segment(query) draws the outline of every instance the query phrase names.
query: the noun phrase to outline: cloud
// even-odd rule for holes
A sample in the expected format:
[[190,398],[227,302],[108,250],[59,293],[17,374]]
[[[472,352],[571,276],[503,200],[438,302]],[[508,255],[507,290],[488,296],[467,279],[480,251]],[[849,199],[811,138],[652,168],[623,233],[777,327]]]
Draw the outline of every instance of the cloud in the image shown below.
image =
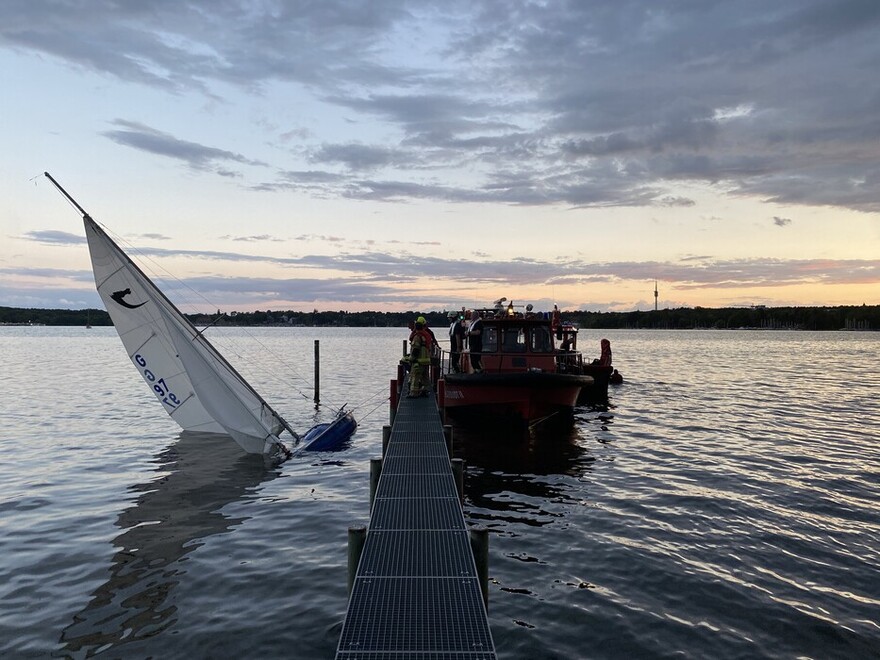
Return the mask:
[[406,151],[381,147],[350,143],[352,144],[325,144],[310,155],[310,160],[315,163],[321,163],[340,164],[353,171],[360,171],[376,169],[382,167],[401,167],[413,164],[412,156]]
[[780,216],[774,216],[773,221],[776,226],[781,227],[791,224],[792,220],[788,218],[778,217]]
[[[880,4],[871,0],[803,0],[655,3],[639,0],[526,3],[500,10],[497,0],[433,2],[327,0],[303,5],[218,0],[214,2],[98,3],[86,12],[76,3],[55,3],[49,12],[40,3],[10,2],[0,4],[0,47],[51,57],[85,71],[156,89],[170,97],[196,93],[213,103],[230,99],[232,88],[256,97],[271,89],[284,99],[300,94],[317,115],[345,116],[337,122],[306,124],[299,115],[265,139],[278,144],[295,137],[309,171],[274,162],[276,173],[252,183],[241,169],[266,164],[244,155],[122,118],[104,135],[116,143],[238,180],[253,190],[387,201],[429,200],[585,207],[669,205],[669,183],[684,182],[715,186],[723,194],[745,195],[772,202],[880,211],[880,115],[877,110],[880,57]],[[357,140],[338,135],[341,121],[359,128]]]
[[79,245],[87,243],[84,236],[56,230],[38,230],[29,232],[24,235],[25,239],[44,244],[53,245]]
[[317,242],[340,243],[345,241],[344,237],[312,234],[302,234],[294,238],[294,240],[308,242]]
[[90,271],[48,268],[30,267],[22,267],[20,268],[0,268],[0,275],[11,275],[19,278],[38,279],[50,279],[54,280],[67,279],[85,282],[93,282],[94,278]]
[[181,139],[139,123],[116,118],[112,123],[121,128],[101,133],[106,137],[121,145],[130,147],[154,154],[182,161],[194,169],[201,170],[213,169],[217,173],[223,176],[238,176],[238,174],[218,166],[219,162],[230,161],[248,165],[265,166],[262,162],[248,159],[239,154]]
[[[719,259],[705,255],[689,255],[677,261],[638,262],[622,261],[595,261],[563,256],[552,262],[540,261],[527,257],[499,260],[476,252],[472,258],[418,256],[404,252],[369,250],[339,252],[285,257],[228,252],[146,247],[135,251],[139,255],[160,258],[182,257],[220,263],[249,263],[278,266],[291,272],[289,279],[270,279],[275,285],[266,284],[263,292],[269,292],[287,282],[300,282],[297,271],[306,269],[349,274],[328,279],[322,286],[332,288],[338,279],[340,289],[331,300],[349,300],[347,292],[383,291],[387,296],[408,299],[396,286],[400,282],[412,283],[424,281],[447,288],[466,283],[470,287],[491,286],[506,289],[538,285],[558,286],[595,283],[612,284],[625,281],[647,282],[656,280],[670,284],[681,290],[691,289],[776,287],[806,284],[880,284],[880,260],[804,259],[795,260],[760,258],[742,259]],[[25,238],[43,243],[49,234],[52,244],[70,245],[81,244],[83,240],[63,232],[31,232]],[[249,278],[207,278],[212,282],[224,282],[224,286],[248,288]],[[299,238],[325,240],[334,243],[342,239],[323,236]],[[58,277],[59,273],[49,270],[42,277]],[[31,276],[39,275],[39,271],[27,270]],[[5,273],[24,272],[6,269]],[[201,285],[191,285],[201,291]],[[362,302],[374,300],[368,296]]]
[[219,237],[224,240],[230,240],[234,242],[284,242],[284,239],[279,238],[266,234],[261,235],[241,236],[226,235]]

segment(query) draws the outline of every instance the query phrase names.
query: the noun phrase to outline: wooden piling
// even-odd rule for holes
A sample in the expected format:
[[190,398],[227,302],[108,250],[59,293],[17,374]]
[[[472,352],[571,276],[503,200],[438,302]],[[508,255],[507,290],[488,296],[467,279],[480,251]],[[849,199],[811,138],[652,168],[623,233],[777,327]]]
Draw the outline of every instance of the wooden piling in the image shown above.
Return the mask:
[[369,498],[370,512],[372,510],[378,485],[382,470],[383,458],[374,458],[370,460],[370,493]]
[[[446,395],[445,388],[446,383],[444,379],[438,379],[435,384],[437,394],[436,397],[439,413],[440,411],[441,422],[445,424],[446,418],[445,395]],[[450,456],[452,455],[451,446],[450,447]]]
[[460,458],[451,459],[452,468],[460,503],[464,503],[464,460]]
[[389,422],[392,426],[394,423],[395,417],[399,402],[400,391],[399,386],[399,381],[392,379],[390,382],[390,394],[389,399],[390,403],[389,412]]
[[384,425],[382,428],[382,454],[383,460],[387,452],[387,449],[390,438],[392,426],[388,425]]
[[454,458],[453,457],[453,427],[450,425],[444,425],[443,428],[444,435],[447,447],[448,454],[450,459]]
[[314,402],[317,403],[320,401],[320,355],[319,340],[314,340]]
[[352,590],[357,571],[357,569],[366,539],[367,529],[365,525],[359,525],[348,527],[348,579],[347,583],[348,593],[350,596]]
[[488,611],[488,568],[489,562],[488,547],[489,541],[488,528],[480,526],[476,526],[469,529],[470,543],[474,558],[478,581],[479,581],[485,607]]

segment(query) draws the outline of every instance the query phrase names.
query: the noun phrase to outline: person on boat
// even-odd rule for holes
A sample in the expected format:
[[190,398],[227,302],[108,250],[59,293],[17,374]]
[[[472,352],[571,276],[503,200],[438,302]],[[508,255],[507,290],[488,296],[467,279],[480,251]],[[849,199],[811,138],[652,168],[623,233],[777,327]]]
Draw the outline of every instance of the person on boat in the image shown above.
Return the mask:
[[601,353],[600,358],[593,361],[593,365],[606,366],[612,366],[612,354],[610,341],[604,338],[600,340]]
[[617,369],[614,369],[612,373],[609,378],[609,383],[614,385],[618,385],[623,383],[623,376],[619,373]]
[[482,334],[483,324],[479,310],[469,311],[469,322],[467,334],[469,355],[471,365],[475,373],[482,373]]
[[427,371],[430,364],[433,347],[432,333],[427,331],[424,317],[420,316],[416,319],[413,332],[410,337],[411,342],[410,359],[410,380],[409,397],[427,396],[426,380]]
[[450,350],[450,370],[454,373],[458,373],[462,370],[460,368],[461,354],[464,346],[465,330],[460,321],[460,316],[455,312],[450,312],[449,317],[451,323],[449,328]]
[[473,368],[471,364],[470,357],[467,334],[470,321],[467,309],[462,311],[460,315],[458,324],[460,329],[461,337],[461,351],[458,368],[460,373],[468,374],[473,372]]

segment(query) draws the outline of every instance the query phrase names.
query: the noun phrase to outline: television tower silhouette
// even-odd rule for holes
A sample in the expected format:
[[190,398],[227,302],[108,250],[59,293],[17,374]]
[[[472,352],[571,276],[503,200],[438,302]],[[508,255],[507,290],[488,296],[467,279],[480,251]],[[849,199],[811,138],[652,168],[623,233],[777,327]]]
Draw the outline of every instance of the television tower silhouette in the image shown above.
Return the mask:
[[655,287],[654,291],[655,305],[654,310],[658,312],[658,295],[657,280],[655,280]]

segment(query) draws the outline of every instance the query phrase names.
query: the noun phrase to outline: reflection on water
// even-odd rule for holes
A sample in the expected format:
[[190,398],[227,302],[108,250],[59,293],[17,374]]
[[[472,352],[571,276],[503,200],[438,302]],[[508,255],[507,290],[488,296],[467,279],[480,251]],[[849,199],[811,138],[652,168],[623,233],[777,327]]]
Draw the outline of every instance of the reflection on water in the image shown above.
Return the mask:
[[[584,429],[593,426],[601,432],[607,432],[614,419],[608,402],[577,408],[577,425],[539,425],[523,433],[512,433],[509,429],[460,425],[454,427],[455,455],[464,459],[466,466],[465,495],[469,505],[469,518],[492,529],[502,527],[507,522],[539,527],[548,524],[562,515],[556,504],[574,502],[572,483],[582,480],[589,473],[596,458],[587,449],[588,441],[584,436]],[[595,441],[608,442],[607,438],[595,437]]]
[[262,457],[243,453],[224,436],[183,432],[176,443],[155,456],[156,472],[162,473],[161,477],[131,487],[132,492],[141,493],[134,506],[122,511],[115,524],[123,531],[112,542],[118,550],[113,557],[108,580],[92,593],[92,599],[61,635],[62,655],[84,653],[89,656],[110,648],[155,635],[173,626],[176,620],[176,607],[173,593],[185,571],[186,555],[200,547],[208,537],[230,531],[247,518],[226,516],[221,510],[258,485],[274,479],[279,473],[266,466]]
[[[880,409],[878,405],[880,333],[586,331],[585,342],[608,335],[627,382],[611,391],[608,410],[577,408],[573,428],[559,434],[540,429],[523,440],[456,429],[456,455],[467,459],[465,516],[490,528],[490,621],[500,658],[711,658],[878,657],[880,565]],[[349,452],[289,462],[278,475],[221,443],[197,452],[185,438],[144,467],[144,441],[165,437],[139,384],[112,329],[1,328],[0,414],[0,656],[14,658],[56,655],[118,657],[332,657],[345,607],[345,525],[367,522],[369,457],[379,452],[383,414],[367,418]],[[384,398],[404,333],[394,328],[265,328],[240,353],[257,389],[293,413],[289,420],[306,429],[312,420],[311,396],[296,397],[287,378],[269,379],[279,355],[311,355],[316,332],[321,332],[325,400],[353,402],[373,391]],[[33,416],[25,401],[38,407],[54,452],[33,441]],[[215,328],[216,334],[241,335],[242,329]]]

